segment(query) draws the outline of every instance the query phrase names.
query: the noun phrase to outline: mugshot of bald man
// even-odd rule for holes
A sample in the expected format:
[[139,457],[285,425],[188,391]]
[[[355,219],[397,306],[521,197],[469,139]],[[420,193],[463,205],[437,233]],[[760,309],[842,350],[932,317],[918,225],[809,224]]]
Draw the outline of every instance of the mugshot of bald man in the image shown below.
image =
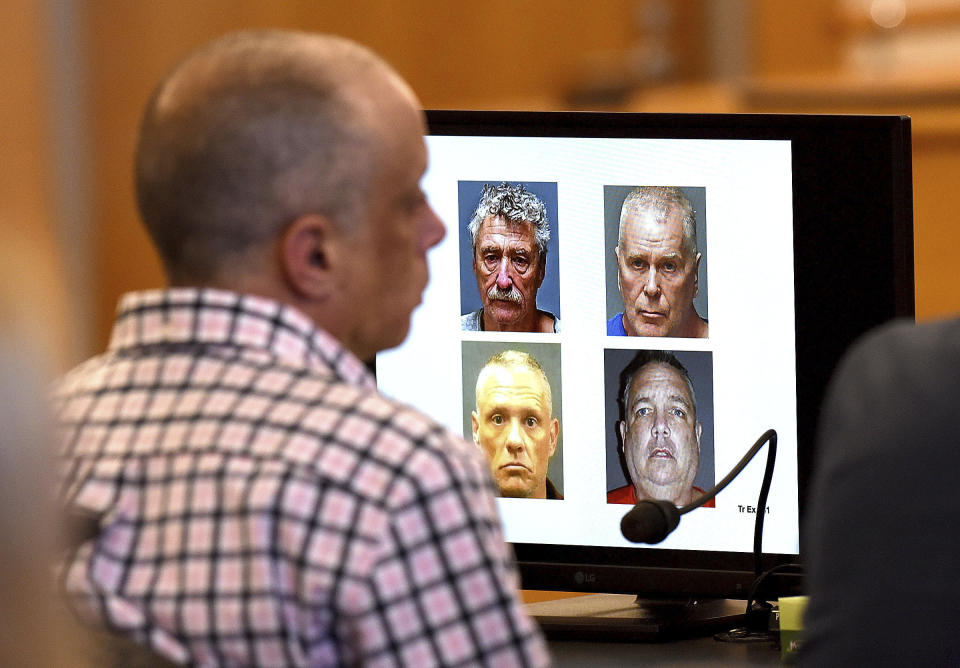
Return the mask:
[[484,185],[476,208],[468,225],[473,252],[472,266],[481,298],[482,308],[461,316],[461,328],[465,331],[503,331],[553,333],[561,331],[559,318],[552,313],[537,308],[537,294],[544,280],[546,269],[547,244],[550,238],[550,229],[544,202],[523,185],[505,183]]
[[502,497],[560,499],[564,498],[547,476],[549,461],[556,451],[560,429],[559,421],[553,416],[551,387],[545,373],[536,358],[525,352],[509,350],[498,353],[489,359],[478,375],[476,389],[476,408],[471,415],[473,441],[481,448],[487,458],[492,476]]
[[689,503],[704,491],[693,484],[699,467],[702,426],[697,417],[697,405],[693,386],[686,368],[673,354],[663,351],[640,351],[623,373],[624,383],[621,396],[622,418],[618,425],[623,455],[630,481],[628,485],[611,490],[607,496],[608,503],[636,503],[645,499],[668,500],[679,506]]
[[698,272],[701,256],[697,249],[695,212],[689,200],[679,187],[646,186],[633,189],[624,200],[620,215],[618,241],[614,251],[617,263],[617,281],[624,308],[607,322],[607,334],[613,336],[662,336],[692,338],[708,337],[708,322],[698,314],[693,301],[699,290]]

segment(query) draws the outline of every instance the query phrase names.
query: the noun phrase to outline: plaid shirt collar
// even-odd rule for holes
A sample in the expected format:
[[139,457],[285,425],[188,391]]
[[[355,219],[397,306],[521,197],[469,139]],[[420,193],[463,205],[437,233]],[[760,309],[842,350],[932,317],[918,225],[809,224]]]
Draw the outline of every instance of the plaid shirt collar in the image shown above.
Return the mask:
[[259,296],[245,295],[209,288],[174,288],[127,293],[121,298],[109,346],[110,353],[120,353],[137,347],[163,345],[203,345],[240,347],[252,353],[268,356],[285,365],[308,368],[324,375],[331,375],[346,383],[370,389],[376,389],[375,379],[362,362],[325,331],[318,329],[309,318],[293,307]]

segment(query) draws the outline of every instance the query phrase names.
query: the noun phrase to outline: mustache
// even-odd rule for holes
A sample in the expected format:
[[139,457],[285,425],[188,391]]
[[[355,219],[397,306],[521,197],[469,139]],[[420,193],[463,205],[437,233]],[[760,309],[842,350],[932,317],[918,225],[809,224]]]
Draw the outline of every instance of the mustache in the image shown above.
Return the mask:
[[511,285],[509,289],[502,289],[496,284],[490,287],[486,294],[489,299],[493,300],[506,301],[518,304],[522,304],[522,296],[520,292],[515,286]]

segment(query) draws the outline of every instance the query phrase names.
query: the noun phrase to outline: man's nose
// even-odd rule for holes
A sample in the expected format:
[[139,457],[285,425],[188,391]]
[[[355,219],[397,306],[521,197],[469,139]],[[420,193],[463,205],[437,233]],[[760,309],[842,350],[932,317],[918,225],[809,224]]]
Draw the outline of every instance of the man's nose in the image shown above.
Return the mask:
[[513,283],[512,279],[509,274],[509,258],[503,257],[500,261],[497,272],[497,278],[496,283],[499,288],[503,289],[507,289],[511,287]]
[[428,203],[426,213],[422,228],[423,232],[421,238],[421,249],[423,252],[439,244],[446,237],[446,230],[443,222],[436,213],[432,207]]
[[655,418],[651,427],[651,432],[652,436],[658,436],[662,437],[669,436],[669,426],[662,412],[658,412],[656,418]]
[[658,296],[660,292],[659,279],[656,269],[652,266],[648,269],[643,288],[644,292],[650,297],[654,297]]
[[506,434],[505,443],[508,450],[511,454],[515,454],[524,448],[524,444],[521,426],[519,420],[511,420]]

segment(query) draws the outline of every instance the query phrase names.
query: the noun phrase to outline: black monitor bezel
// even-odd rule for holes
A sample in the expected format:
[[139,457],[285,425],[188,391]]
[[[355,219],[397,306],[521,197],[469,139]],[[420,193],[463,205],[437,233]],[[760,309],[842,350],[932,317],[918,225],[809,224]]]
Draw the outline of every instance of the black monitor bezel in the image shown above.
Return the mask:
[[[798,502],[802,522],[815,453],[815,436],[821,398],[839,357],[855,339],[869,329],[894,318],[914,316],[911,129],[909,117],[787,114],[648,114],[592,112],[531,112],[432,110],[426,112],[429,135],[785,140],[792,142],[797,390]],[[687,596],[745,598],[753,579],[753,556],[746,553],[516,543],[514,547],[525,588],[593,592],[636,593],[648,596]],[[800,586],[795,577],[783,576],[774,582],[772,592],[796,592]],[[763,567],[796,560],[796,555],[766,554]]]

